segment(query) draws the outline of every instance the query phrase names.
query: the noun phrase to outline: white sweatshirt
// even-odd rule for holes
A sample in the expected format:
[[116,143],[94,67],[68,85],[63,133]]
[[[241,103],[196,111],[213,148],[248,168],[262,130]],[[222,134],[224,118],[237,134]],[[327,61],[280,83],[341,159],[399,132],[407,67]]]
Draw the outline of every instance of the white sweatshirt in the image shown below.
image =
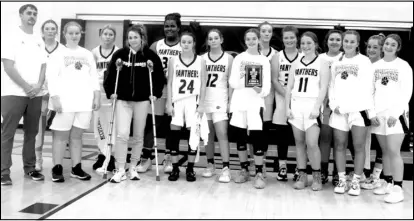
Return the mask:
[[[51,65],[47,68],[48,86],[50,97],[59,96],[63,112],[75,112],[92,111],[93,100],[94,96],[94,91],[99,91],[100,89],[96,65],[92,53],[86,49],[81,47],[74,49],[65,48],[61,51],[60,55],[52,58]],[[49,109],[54,109],[53,102],[49,102]]]
[[374,109],[373,88],[373,75],[374,71],[373,66],[368,57],[359,54],[351,58],[347,58],[344,56],[338,61],[334,61],[331,67],[331,80],[329,88],[329,105],[332,110],[335,110],[339,106],[339,112],[343,114],[363,111],[368,109],[370,120],[373,116],[371,111]]
[[409,107],[409,102],[411,98],[413,90],[413,75],[412,69],[409,64],[405,61],[397,57],[394,61],[387,62],[382,59],[374,64],[374,68],[375,70],[374,75],[375,95],[374,93],[375,108],[375,112],[379,113],[383,111],[388,110],[390,115],[396,119],[406,111]]
[[[261,107],[265,108],[264,97],[267,96],[270,90],[271,83],[270,72],[270,63],[267,57],[262,55],[251,55],[247,52],[243,52],[234,58],[231,73],[229,81],[230,86],[235,89],[234,90],[231,100],[230,108],[230,112],[252,110],[254,110]],[[262,68],[262,89],[261,93],[257,93],[253,88],[245,88],[245,82],[246,70],[246,66],[251,67],[258,66]]]

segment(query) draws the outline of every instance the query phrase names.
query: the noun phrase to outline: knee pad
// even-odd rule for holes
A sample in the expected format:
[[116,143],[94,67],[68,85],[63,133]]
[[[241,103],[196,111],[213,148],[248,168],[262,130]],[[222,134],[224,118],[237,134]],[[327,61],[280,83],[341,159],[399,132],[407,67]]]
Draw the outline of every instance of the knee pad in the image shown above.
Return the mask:
[[166,142],[167,146],[168,146],[167,149],[169,149],[171,151],[171,155],[174,156],[178,156],[179,154],[179,149],[180,135],[180,131],[176,130],[170,130],[168,134],[168,142]]
[[237,146],[237,150],[239,151],[243,151],[247,150],[247,144],[248,138],[247,133],[247,129],[242,128],[238,128],[236,127]]
[[265,141],[264,132],[262,131],[257,130],[253,130],[249,132],[251,137],[253,142],[252,142],[255,156],[262,156],[264,155],[265,147],[267,145]]
[[192,150],[190,147],[190,145],[188,145],[188,155],[191,156],[196,156],[197,152],[197,150]]

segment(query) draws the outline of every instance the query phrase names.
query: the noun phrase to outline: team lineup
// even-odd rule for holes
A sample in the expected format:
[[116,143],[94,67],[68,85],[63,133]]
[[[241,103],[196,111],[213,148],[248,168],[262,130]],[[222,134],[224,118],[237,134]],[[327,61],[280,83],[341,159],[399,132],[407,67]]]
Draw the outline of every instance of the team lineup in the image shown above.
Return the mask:
[[[287,180],[288,135],[293,132],[296,149],[296,166],[293,188],[299,190],[309,187],[314,191],[320,191],[329,181],[329,158],[333,149],[334,167],[332,178],[335,193],[359,196],[362,189],[371,190],[377,195],[383,195],[386,203],[397,203],[404,200],[403,185],[404,164],[400,152],[403,139],[408,130],[409,104],[413,90],[412,67],[397,55],[402,47],[402,39],[396,34],[370,36],[365,49],[357,31],[332,29],[322,36],[306,30],[300,37],[298,28],[289,25],[282,29],[283,50],[277,51],[269,45],[274,31],[271,23],[263,22],[258,27],[248,29],[243,35],[246,50],[233,57],[222,45],[225,38],[219,29],[210,29],[203,39],[197,39],[192,32],[181,30],[181,15],[177,13],[166,14],[164,22],[164,38],[149,45],[146,26],[138,23],[127,29],[125,47],[120,48],[115,45],[117,31],[109,24],[100,29],[100,45],[90,51],[78,45],[83,33],[81,25],[73,21],[64,25],[65,44],[55,41],[59,28],[55,21],[47,20],[41,25],[42,39],[32,34],[37,15],[37,7],[28,3],[20,8],[22,26],[14,31],[14,38],[1,55],[8,87],[2,90],[2,185],[13,185],[10,175],[12,142],[20,117],[25,119],[25,142],[23,149],[24,172],[33,180],[43,180],[42,153],[46,126],[53,131],[52,155],[53,161],[52,182],[65,182],[62,164],[66,147],[70,149],[72,166],[69,176],[83,180],[90,180],[92,176],[82,169],[82,135],[93,119],[94,134],[100,153],[92,169],[99,174],[113,173],[110,182],[119,183],[128,179],[134,181],[140,180],[140,174],[152,169],[153,149],[157,149],[157,132],[162,125],[168,125],[165,141],[165,156],[162,160],[162,170],[171,182],[179,180],[181,161],[179,156],[180,134],[183,127],[191,131],[186,158],[185,178],[189,182],[197,182],[197,177],[194,168],[200,150],[199,139],[205,142],[207,165],[200,176],[209,178],[218,173],[218,183],[244,183],[252,180],[253,188],[262,189],[266,187],[266,158],[271,135],[277,139],[278,172],[275,179],[282,182]],[[235,131],[238,156],[241,168],[234,177],[230,172],[230,148],[228,133],[230,126]],[[15,51],[16,47],[31,51],[36,58],[31,61],[41,72],[34,74],[23,61],[29,56]],[[370,169],[371,134],[375,134],[380,146],[376,151],[375,167]],[[346,174],[346,151],[348,142],[352,142],[353,173]],[[217,139],[223,166],[222,170],[217,172],[214,160],[215,140]],[[201,55],[195,54],[195,46],[204,40],[208,49]],[[307,166],[309,161],[312,169],[312,182],[308,181]],[[128,147],[132,148],[130,162],[127,163]],[[324,45],[317,42],[324,36]]]

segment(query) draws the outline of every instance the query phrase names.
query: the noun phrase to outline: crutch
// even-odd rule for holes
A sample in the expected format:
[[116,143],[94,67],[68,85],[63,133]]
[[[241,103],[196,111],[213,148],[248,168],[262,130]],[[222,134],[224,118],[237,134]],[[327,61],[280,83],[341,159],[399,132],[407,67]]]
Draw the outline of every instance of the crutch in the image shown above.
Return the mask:
[[[158,156],[157,145],[156,126],[154,108],[154,104],[152,99],[151,99],[150,99],[152,114],[153,133],[154,135],[154,148],[155,152],[156,168],[156,181],[160,181],[159,171],[158,164]],[[149,59],[147,62],[147,65],[149,73],[150,88],[150,92],[151,98],[153,97],[153,87],[152,80],[153,64]]]
[[[107,179],[107,167],[109,163],[111,155],[111,153],[113,145],[112,140],[112,136],[114,124],[114,120],[116,105],[117,97],[116,95],[112,102],[112,108],[111,119],[110,124],[108,130],[107,143],[106,147],[104,151],[105,159],[102,167],[103,171],[103,179]],[[115,86],[114,94],[117,95],[117,91],[118,83],[119,73],[122,67],[122,61],[119,57],[116,62],[117,72]]]

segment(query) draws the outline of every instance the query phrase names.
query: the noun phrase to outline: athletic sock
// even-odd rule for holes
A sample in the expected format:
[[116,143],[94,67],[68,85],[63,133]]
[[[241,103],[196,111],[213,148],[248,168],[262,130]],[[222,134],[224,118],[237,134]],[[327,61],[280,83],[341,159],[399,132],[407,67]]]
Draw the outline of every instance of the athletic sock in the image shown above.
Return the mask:
[[207,159],[207,162],[213,164],[214,164],[214,158],[210,158],[212,159]]
[[256,174],[259,173],[263,173],[263,165],[255,165],[256,170]]
[[228,167],[229,169],[229,162],[224,162],[223,160],[223,168]]
[[374,166],[373,172],[373,176],[378,179],[380,178],[380,175],[382,171],[382,169],[376,168]]
[[394,181],[394,185],[399,186],[402,188],[402,185],[403,181]]
[[384,178],[386,182],[392,184],[393,183],[393,179],[392,176],[390,176],[384,175]]

